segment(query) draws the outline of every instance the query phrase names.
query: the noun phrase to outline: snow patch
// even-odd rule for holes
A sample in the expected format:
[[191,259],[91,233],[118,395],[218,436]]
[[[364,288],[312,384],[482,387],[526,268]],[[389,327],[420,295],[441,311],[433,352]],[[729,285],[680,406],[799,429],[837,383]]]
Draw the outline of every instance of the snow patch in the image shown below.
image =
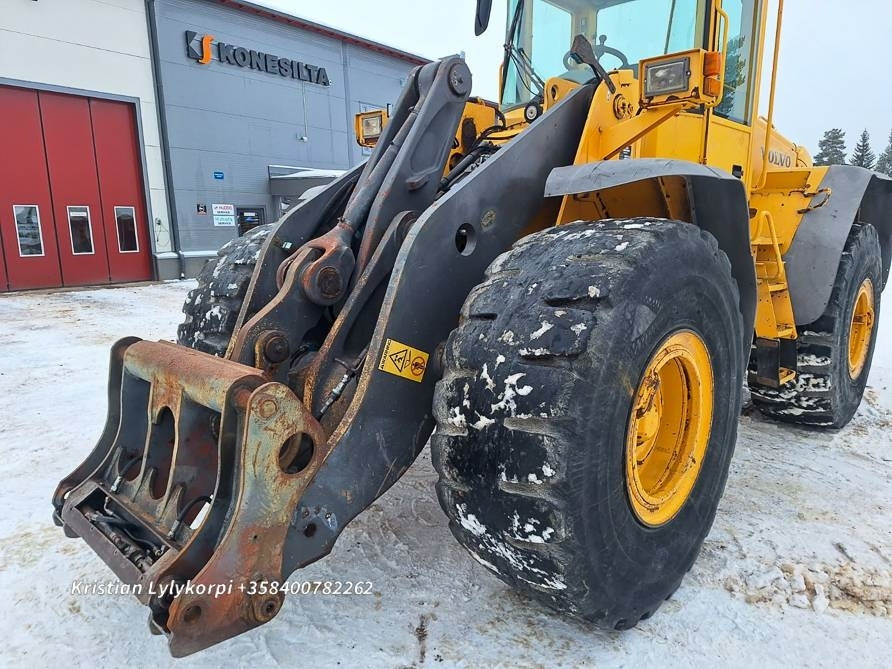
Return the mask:
[[480,377],[485,383],[487,390],[494,391],[496,386],[495,382],[488,372],[488,368],[487,363],[484,363],[481,373]]
[[535,340],[538,339],[555,326],[547,321],[541,321],[541,327],[530,335],[531,340]]
[[517,417],[516,412],[517,406],[515,398],[518,396],[527,396],[532,392],[533,388],[527,385],[522,387],[518,387],[518,381],[527,374],[522,373],[518,373],[509,376],[505,379],[503,392],[496,398],[500,401],[491,405],[491,412],[504,411],[508,413],[513,417]]
[[467,512],[467,508],[465,504],[456,504],[456,508],[459,516],[460,524],[468,531],[475,536],[479,537],[486,534],[486,527],[479,522],[475,515]]
[[517,341],[513,332],[509,330],[502,333],[502,335],[497,340],[512,346],[517,345]]
[[465,429],[467,426],[467,421],[460,407],[450,407],[449,414],[447,417],[447,423],[459,429]]
[[476,413],[478,420],[469,426],[477,430],[482,430],[496,423],[496,421],[480,415],[479,413]]

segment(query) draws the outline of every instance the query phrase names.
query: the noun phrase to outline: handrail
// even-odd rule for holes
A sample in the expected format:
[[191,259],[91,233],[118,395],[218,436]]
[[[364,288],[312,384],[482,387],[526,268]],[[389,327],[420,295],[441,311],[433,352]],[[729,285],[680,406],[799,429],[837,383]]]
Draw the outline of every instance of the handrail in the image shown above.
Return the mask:
[[757,186],[752,190],[760,190],[766,185],[768,172],[770,144],[773,130],[777,76],[779,57],[781,34],[783,19],[784,0],[778,0],[778,13],[774,49],[770,94],[766,133],[763,151],[763,161],[761,175]]

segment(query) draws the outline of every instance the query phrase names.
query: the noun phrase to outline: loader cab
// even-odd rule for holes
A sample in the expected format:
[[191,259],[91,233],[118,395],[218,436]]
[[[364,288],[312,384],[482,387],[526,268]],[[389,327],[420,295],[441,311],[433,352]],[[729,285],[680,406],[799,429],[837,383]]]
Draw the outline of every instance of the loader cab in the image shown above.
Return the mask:
[[545,82],[555,77],[578,85],[590,81],[594,75],[589,65],[575,63],[568,50],[576,34],[588,38],[601,65],[609,72],[640,82],[639,63],[644,60],[691,50],[725,51],[722,102],[712,109],[692,108],[638,142],[624,154],[636,157],[672,157],[717,165],[744,178],[748,184],[753,162],[752,128],[757,124],[758,89],[760,74],[762,38],[765,26],[761,0],[508,0],[506,43],[513,47],[506,50],[500,82],[501,106],[507,111],[542,102]]
[[504,75],[503,107],[509,108],[528,103],[541,93],[537,88],[537,81],[557,77],[583,84],[592,78],[592,71],[587,65],[574,63],[567,51],[576,34],[582,34],[590,41],[602,65],[609,71],[625,69],[637,74],[640,59],[704,46],[706,35],[706,0],[511,0],[508,9],[508,39],[514,46],[514,54],[509,58]]

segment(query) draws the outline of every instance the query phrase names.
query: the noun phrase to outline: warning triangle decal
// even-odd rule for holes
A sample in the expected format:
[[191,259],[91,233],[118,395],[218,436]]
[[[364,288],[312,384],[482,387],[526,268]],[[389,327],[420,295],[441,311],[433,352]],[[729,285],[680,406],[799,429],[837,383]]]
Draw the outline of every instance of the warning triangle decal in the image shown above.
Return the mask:
[[403,371],[405,367],[408,362],[409,353],[408,349],[404,349],[395,353],[394,353],[389,356],[391,361],[394,365],[399,371]]

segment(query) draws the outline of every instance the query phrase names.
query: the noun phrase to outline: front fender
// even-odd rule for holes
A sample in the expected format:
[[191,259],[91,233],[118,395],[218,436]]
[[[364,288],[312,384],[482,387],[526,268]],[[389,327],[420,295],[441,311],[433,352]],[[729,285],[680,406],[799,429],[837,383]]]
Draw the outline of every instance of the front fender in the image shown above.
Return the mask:
[[[754,326],[757,300],[755,271],[750,248],[749,211],[747,196],[742,182],[725,171],[688,161],[668,159],[634,159],[605,161],[554,169],[546,183],[546,196],[560,196],[591,192],[664,177],[681,177],[685,180],[691,215],[690,222],[711,233],[730,260],[733,276],[738,284],[740,309],[744,323],[745,350],[749,351]],[[653,211],[641,211],[640,216],[653,215]]]
[[853,224],[858,222],[871,224],[876,228],[880,239],[883,263],[883,287],[888,279],[892,254],[892,179],[863,168],[848,165],[830,166],[818,189],[821,193],[815,196],[811,206],[818,206],[824,198],[825,189],[831,189],[831,196],[825,205],[811,210],[804,215],[785,258],[787,277],[797,326],[815,322],[824,313],[831,298],[841,256]]

